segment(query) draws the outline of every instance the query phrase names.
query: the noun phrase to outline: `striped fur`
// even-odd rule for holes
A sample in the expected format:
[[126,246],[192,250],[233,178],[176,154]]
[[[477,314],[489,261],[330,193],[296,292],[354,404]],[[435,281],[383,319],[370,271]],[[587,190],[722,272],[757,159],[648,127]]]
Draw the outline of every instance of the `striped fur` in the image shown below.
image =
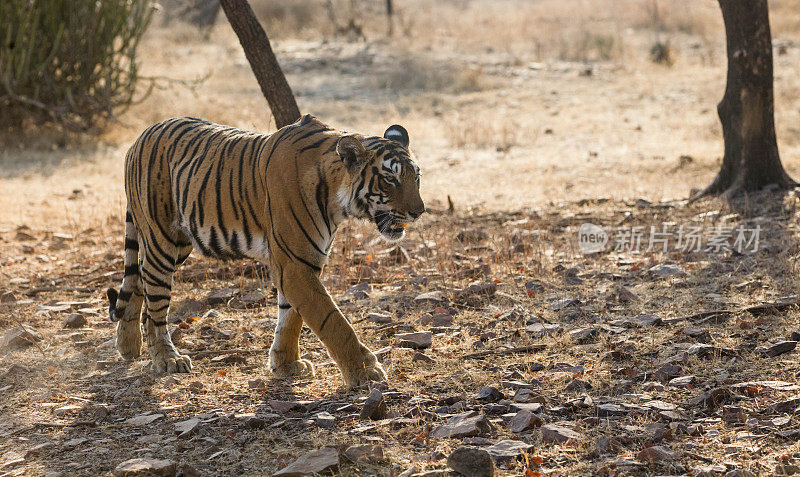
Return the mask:
[[408,135],[401,126],[391,126],[382,137],[365,137],[334,130],[311,116],[306,116],[271,135],[249,132],[193,118],[173,118],[149,127],[130,148],[125,161],[125,189],[129,208],[126,214],[124,276],[121,291],[108,290],[110,318],[117,324],[117,346],[122,356],[131,359],[141,355],[142,339],[138,318],[141,313],[150,354],[155,372],[187,372],[192,368],[189,358],[178,353],[167,334],[166,319],[170,301],[173,271],[195,250],[204,255],[224,259],[250,258],[266,262],[278,291],[279,318],[270,352],[270,368],[276,376],[313,374],[312,364],[299,358],[299,334],[304,322],[319,336],[338,365],[348,386],[386,377],[374,356],[360,341],[319,280],[338,226],[347,216],[371,220],[387,240],[401,239],[405,225],[417,219],[425,210],[419,194],[419,171],[408,149]]

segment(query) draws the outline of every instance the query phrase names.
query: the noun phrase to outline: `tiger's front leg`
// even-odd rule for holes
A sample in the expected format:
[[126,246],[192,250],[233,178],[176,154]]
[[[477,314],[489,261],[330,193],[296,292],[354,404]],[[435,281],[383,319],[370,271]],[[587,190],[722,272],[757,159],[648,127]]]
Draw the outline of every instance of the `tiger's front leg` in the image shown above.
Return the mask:
[[282,282],[277,284],[282,295],[284,295],[299,314],[303,321],[320,339],[326,347],[329,354],[336,363],[348,388],[360,386],[369,382],[385,380],[386,374],[374,355],[357,337],[352,327],[335,304],[319,278],[319,273],[306,266],[292,263],[285,266],[274,275],[283,277]]

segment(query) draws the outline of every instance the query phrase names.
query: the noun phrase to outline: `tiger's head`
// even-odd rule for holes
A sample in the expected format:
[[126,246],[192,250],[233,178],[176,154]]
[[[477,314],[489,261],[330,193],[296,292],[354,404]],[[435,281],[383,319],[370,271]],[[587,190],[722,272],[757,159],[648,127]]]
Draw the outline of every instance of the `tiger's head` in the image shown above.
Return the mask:
[[420,196],[420,175],[418,166],[412,160],[413,156],[408,148],[409,138],[407,131],[402,126],[393,125],[386,130],[383,137],[363,137],[355,135],[345,135],[338,140],[336,152],[345,164],[352,181],[348,198],[342,197],[347,214],[372,221],[384,238],[390,241],[400,240],[404,235],[406,225],[417,220],[425,211],[425,206]]

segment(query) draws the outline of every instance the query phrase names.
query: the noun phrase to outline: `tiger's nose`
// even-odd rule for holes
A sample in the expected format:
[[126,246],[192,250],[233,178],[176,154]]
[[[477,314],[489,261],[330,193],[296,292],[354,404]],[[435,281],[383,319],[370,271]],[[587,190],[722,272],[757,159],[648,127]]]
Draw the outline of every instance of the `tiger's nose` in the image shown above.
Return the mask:
[[408,212],[411,217],[415,220],[421,216],[426,210],[423,205],[421,208],[411,211]]

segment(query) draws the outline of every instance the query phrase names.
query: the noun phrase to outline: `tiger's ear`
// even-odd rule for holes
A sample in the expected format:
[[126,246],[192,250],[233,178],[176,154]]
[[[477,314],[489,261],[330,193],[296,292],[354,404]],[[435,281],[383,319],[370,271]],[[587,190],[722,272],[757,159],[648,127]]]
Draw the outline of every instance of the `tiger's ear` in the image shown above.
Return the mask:
[[392,140],[400,144],[405,147],[408,147],[409,143],[409,138],[408,133],[405,128],[399,125],[393,125],[386,129],[384,134],[384,138]]
[[356,136],[348,135],[340,138],[337,143],[336,150],[337,153],[349,169],[353,170],[357,169],[365,163],[367,159],[367,152],[360,140]]

